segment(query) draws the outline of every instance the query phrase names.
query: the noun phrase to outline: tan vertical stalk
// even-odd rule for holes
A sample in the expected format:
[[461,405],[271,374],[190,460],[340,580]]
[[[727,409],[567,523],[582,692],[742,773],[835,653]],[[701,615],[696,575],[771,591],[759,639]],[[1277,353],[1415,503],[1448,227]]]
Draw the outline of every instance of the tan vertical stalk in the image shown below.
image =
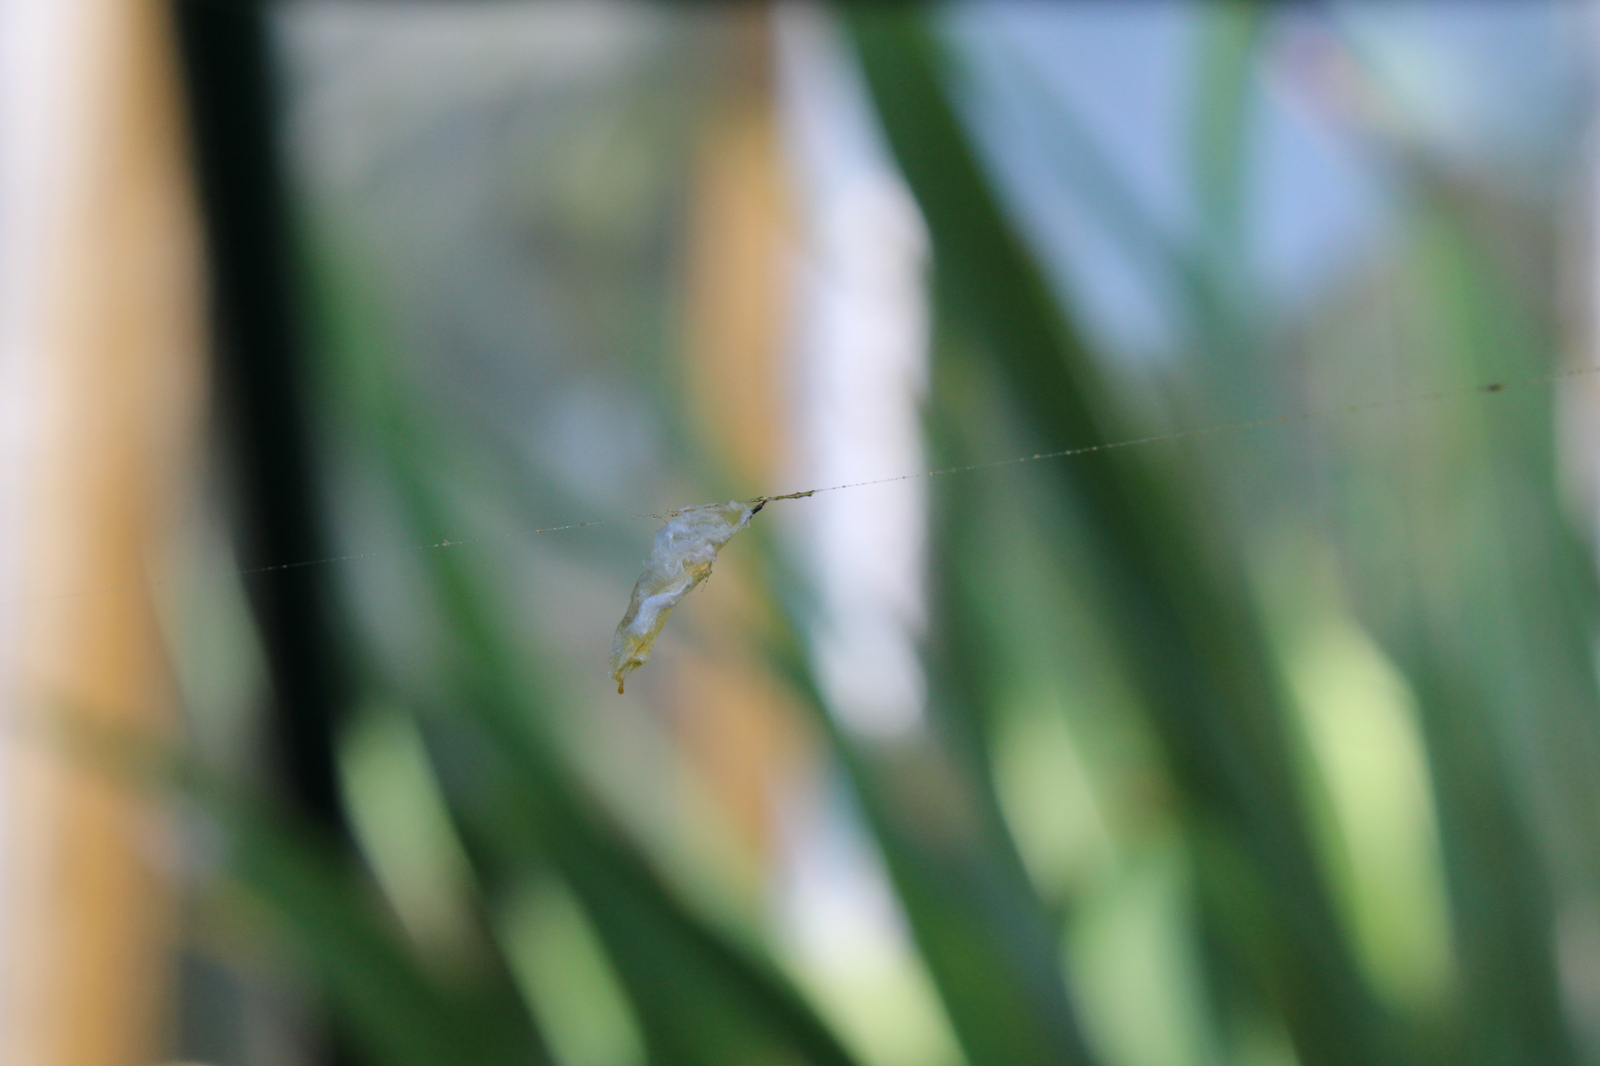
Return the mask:
[[[688,401],[714,468],[726,476],[741,497],[770,491],[784,468],[787,414],[783,373],[790,277],[791,231],[774,89],[771,10],[764,4],[729,9],[722,54],[726,64],[716,88],[716,103],[700,142],[691,212],[687,302]],[[769,843],[769,805],[791,767],[800,741],[791,710],[759,658],[750,654],[749,631],[763,623],[758,598],[745,578],[740,553],[754,550],[747,544],[719,561],[716,576],[686,609],[700,620],[706,654],[681,658],[675,674],[680,733],[701,780],[709,785],[749,847],[756,877]]]
[[131,1066],[156,1060],[164,1037],[168,910],[162,885],[161,831],[150,797],[67,750],[59,724],[70,717],[95,730],[159,735],[167,726],[170,698],[146,567],[187,469],[199,373],[196,233],[185,162],[167,5],[151,0],[0,0],[0,328],[0,727],[0,1062],[22,1066]]
[[771,14],[766,5],[748,5],[727,11],[723,76],[716,86],[717,100],[701,142],[691,219],[688,300],[688,346],[694,411],[723,472],[739,482],[739,491],[748,495],[772,491],[767,481],[777,473],[786,421],[781,376],[788,290],[789,215],[774,94]]

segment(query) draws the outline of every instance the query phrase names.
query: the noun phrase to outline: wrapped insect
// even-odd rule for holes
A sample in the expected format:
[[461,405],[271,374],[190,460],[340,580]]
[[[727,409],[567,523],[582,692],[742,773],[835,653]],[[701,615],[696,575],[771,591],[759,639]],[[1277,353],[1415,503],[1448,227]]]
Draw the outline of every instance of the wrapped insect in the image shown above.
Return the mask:
[[648,660],[653,645],[672,610],[685,595],[709,577],[717,552],[734,536],[748,526],[751,516],[765,505],[765,499],[751,501],[704,504],[672,511],[656,534],[644,570],[636,582],[627,610],[615,632],[611,667],[621,695],[626,676]]

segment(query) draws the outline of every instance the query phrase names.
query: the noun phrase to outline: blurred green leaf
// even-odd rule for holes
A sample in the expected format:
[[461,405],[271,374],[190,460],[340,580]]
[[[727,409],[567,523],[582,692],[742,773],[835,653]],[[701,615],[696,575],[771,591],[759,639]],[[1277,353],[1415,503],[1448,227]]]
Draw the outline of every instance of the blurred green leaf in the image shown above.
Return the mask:
[[429,976],[424,964],[409,949],[394,922],[385,920],[377,892],[344,852],[306,826],[293,824],[257,805],[226,797],[216,787],[200,787],[196,793],[228,834],[232,869],[242,882],[275,912],[297,949],[324,979],[335,1006],[376,1060],[401,1066],[440,1066],[463,1062],[537,1066],[552,1063],[543,1040],[519,1002],[500,999],[480,988],[444,988]]
[[[427,568],[441,610],[450,619],[451,647],[444,650],[456,691],[446,710],[453,728],[466,727],[476,735],[465,739],[475,757],[468,776],[440,766],[467,840],[492,845],[500,854],[491,857],[483,846],[470,849],[491,893],[504,888],[509,874],[539,855],[558,871],[588,912],[636,1012],[652,1061],[662,1065],[810,1062],[816,1066],[851,1066],[851,1057],[775,970],[713,929],[679,900],[540,738],[538,698],[518,682],[486,601],[458,555],[431,553]],[[445,526],[420,474],[425,462],[411,445],[404,412],[386,411],[394,473],[420,538],[442,539]]]
[[[1207,906],[1249,966],[1258,993],[1282,1012],[1306,1064],[1381,1063],[1403,1058],[1394,1028],[1353,965],[1306,839],[1307,821],[1291,761],[1274,670],[1259,637],[1243,582],[1214,538],[1217,531],[1150,451],[1126,448],[1055,465],[1062,489],[1080,509],[1106,579],[1099,594],[1132,664],[1186,801]],[[1108,383],[1066,320],[1028,250],[1003,213],[944,92],[937,50],[917,14],[899,11],[853,13],[851,26],[886,133],[932,231],[935,251],[935,290],[939,305],[1001,370],[1017,409],[1051,447],[1078,447],[1120,439],[1119,418]]]
[[[1535,393],[1462,404],[1426,417],[1429,446],[1418,447],[1419,426],[1404,418],[1374,431],[1372,443],[1388,440],[1381,453],[1352,451],[1340,486],[1342,532],[1364,616],[1412,682],[1427,742],[1449,885],[1461,990],[1459,1060],[1486,1063],[1566,1063],[1582,1061],[1562,1013],[1556,954],[1560,910],[1594,908],[1600,871],[1596,860],[1600,709],[1591,650],[1579,634],[1593,632],[1598,608],[1592,558],[1568,526],[1556,477],[1554,412],[1546,396]],[[1509,239],[1504,218],[1505,205],[1480,204],[1428,161],[1404,149],[1395,158],[1417,195],[1402,301],[1408,306],[1394,355],[1403,373],[1428,381],[1486,382],[1547,372],[1557,341],[1553,304],[1533,261],[1542,251]]]

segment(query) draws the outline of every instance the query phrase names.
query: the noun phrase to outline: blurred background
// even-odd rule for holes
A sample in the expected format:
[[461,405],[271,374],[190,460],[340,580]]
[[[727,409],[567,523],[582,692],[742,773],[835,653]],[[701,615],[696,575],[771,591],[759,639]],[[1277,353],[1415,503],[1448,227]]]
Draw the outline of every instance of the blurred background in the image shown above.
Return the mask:
[[[600,0],[2,0],[0,50],[0,1061],[19,1066],[1043,1066],[1572,1066],[1600,1064],[1600,602],[1595,539],[1600,496],[1596,118],[1600,7],[1578,0],[1239,2],[652,3]],[[676,506],[877,481],[767,505],[683,606],[624,697],[606,676],[611,637],[660,516]],[[1006,466],[997,460],[1155,437],[1149,442]]]

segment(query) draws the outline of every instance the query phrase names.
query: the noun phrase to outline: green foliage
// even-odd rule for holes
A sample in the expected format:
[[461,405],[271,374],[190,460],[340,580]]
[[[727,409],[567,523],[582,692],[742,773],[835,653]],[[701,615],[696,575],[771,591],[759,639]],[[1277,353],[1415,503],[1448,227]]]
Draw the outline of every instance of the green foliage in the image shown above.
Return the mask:
[[[1571,524],[1558,475],[1552,398],[1532,388],[1318,422],[1273,441],[1212,438],[1108,450],[988,478],[940,478],[934,507],[933,626],[925,646],[931,728],[905,741],[866,744],[833,721],[812,670],[808,589],[775,540],[758,533],[759,579],[775,620],[754,640],[843,777],[884,867],[916,953],[969,1066],[1212,1064],[1559,1066],[1593,1060],[1564,1005],[1556,941],[1600,911],[1600,705],[1590,644],[1598,603],[1591,544]],[[235,874],[278,914],[372,1064],[557,1062],[540,1030],[548,1008],[519,976],[508,918],[540,883],[574,899],[652,1065],[851,1064],[861,1058],[758,929],[719,910],[573,751],[567,712],[575,671],[538,643],[543,605],[518,606],[515,585],[496,575],[514,554],[413,553],[388,612],[353,578],[351,659],[369,696],[413,718],[465,866],[463,962],[444,968],[389,915],[347,841],[326,841],[238,802],[211,801],[232,837]],[[1063,168],[1181,302],[1190,359],[1161,384],[1168,418],[1184,427],[1236,419],[1241,396],[1313,406],[1381,397],[1391,382],[1432,389],[1547,373],[1558,345],[1549,218],[1464,184],[1411,144],[1391,146],[1405,225],[1372,274],[1286,326],[1243,254],[1258,52],[1271,14],[1231,3],[1207,8],[1194,96],[1192,180],[1203,223],[1190,248],[1141,217],[1100,150],[1069,115],[1052,110]],[[932,235],[936,349],[927,434],[942,462],[1110,443],[1152,433],[1150,395],[1089,342],[958,109],[957,76],[926,11],[860,5],[842,15],[884,133]],[[343,260],[320,268],[329,479],[367,484],[394,544],[438,544],[485,510],[472,480],[571,504],[506,448],[475,439],[432,409],[432,395],[392,354],[389,316]],[[571,554],[615,574],[628,542],[599,539]],[[672,299],[629,278],[624,288],[640,321]],[[716,498],[715,459],[689,457],[695,498]],[[689,439],[668,390],[650,388],[672,440]]]
[[[1206,539],[1200,503],[1185,494],[1174,475],[1146,452],[1128,448],[1053,467],[1076,502],[1106,585],[1098,592],[1163,742],[1193,828],[1201,905],[1254,979],[1255,994],[1275,1001],[1309,1062],[1383,1062],[1379,1012],[1343,949],[1304,830],[1303,804],[1292,772],[1278,688],[1235,562]],[[1032,258],[1002,213],[939,85],[935,53],[927,34],[904,16],[860,17],[857,39],[890,138],[934,233],[939,301],[994,362],[1019,412],[1035,425],[1037,438],[1087,446],[1125,438],[1107,383],[1060,312]]]

